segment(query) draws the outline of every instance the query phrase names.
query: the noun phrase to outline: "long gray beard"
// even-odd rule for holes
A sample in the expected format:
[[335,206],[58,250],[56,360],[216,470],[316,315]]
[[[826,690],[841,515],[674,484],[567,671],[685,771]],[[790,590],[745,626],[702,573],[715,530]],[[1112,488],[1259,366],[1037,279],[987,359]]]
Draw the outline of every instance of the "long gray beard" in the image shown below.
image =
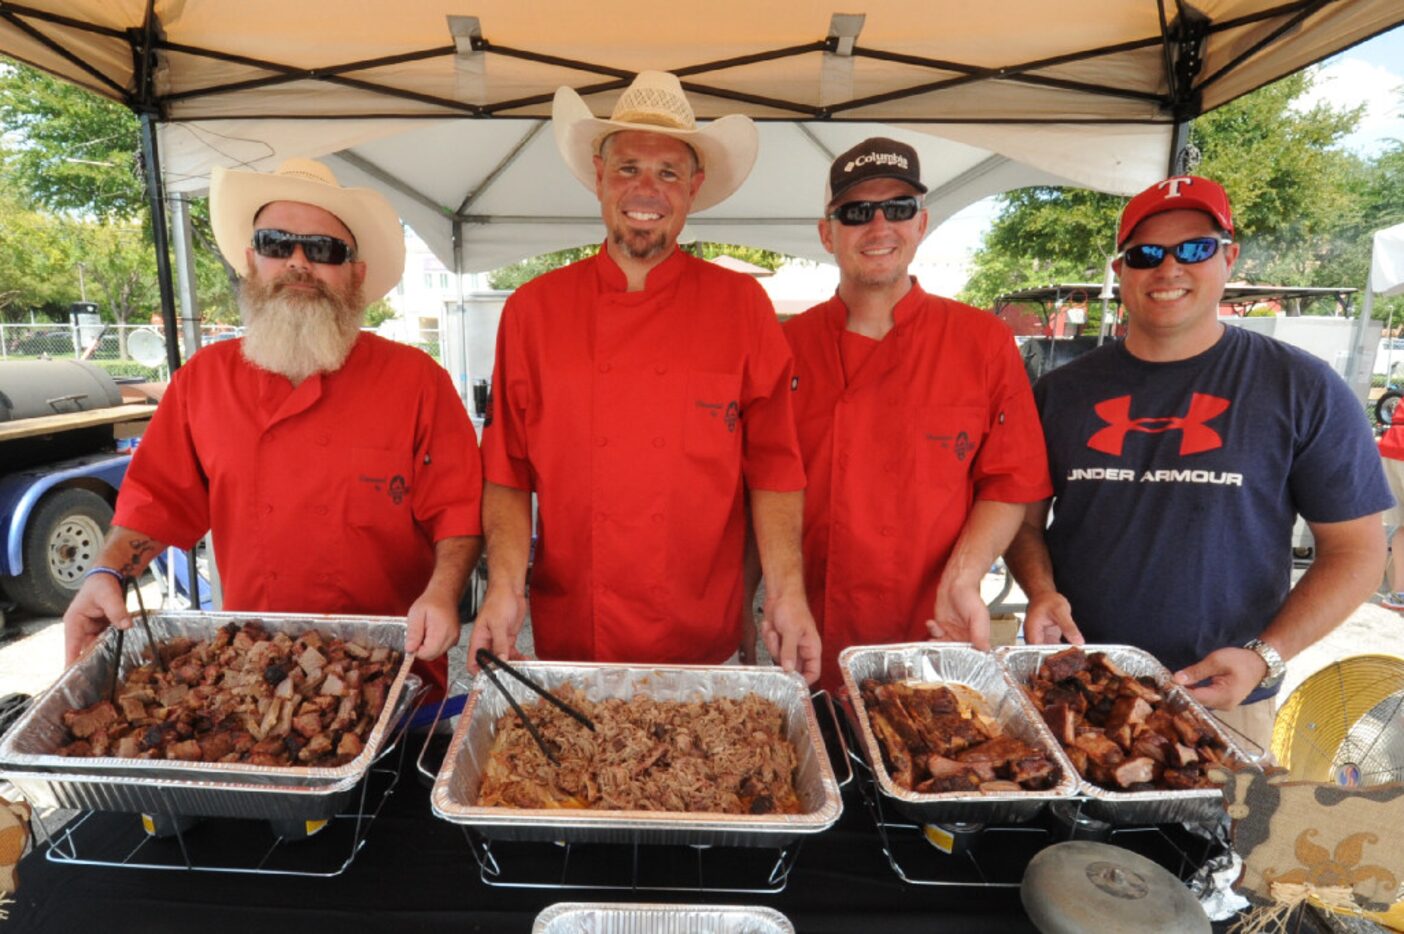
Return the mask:
[[[241,342],[243,357],[255,366],[285,376],[295,385],[317,372],[335,372],[343,365],[356,341],[366,311],[361,289],[356,285],[341,294],[310,277],[290,274],[271,281],[263,280],[252,274],[243,280],[239,293],[239,305],[246,332]],[[285,284],[298,280],[314,282],[318,289],[316,295],[286,289]]]

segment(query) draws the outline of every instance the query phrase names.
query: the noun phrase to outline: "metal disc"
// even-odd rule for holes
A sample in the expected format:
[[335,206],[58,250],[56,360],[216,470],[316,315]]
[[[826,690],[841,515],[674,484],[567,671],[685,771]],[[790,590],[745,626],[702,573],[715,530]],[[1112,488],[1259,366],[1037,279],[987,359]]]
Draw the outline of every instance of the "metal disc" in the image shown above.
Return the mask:
[[1181,881],[1163,867],[1127,849],[1099,842],[1069,841],[1043,849],[1030,863],[1021,884],[1021,899],[1028,916],[1043,934],[1076,934],[1113,931],[1123,934],[1208,934],[1212,926],[1202,907]]

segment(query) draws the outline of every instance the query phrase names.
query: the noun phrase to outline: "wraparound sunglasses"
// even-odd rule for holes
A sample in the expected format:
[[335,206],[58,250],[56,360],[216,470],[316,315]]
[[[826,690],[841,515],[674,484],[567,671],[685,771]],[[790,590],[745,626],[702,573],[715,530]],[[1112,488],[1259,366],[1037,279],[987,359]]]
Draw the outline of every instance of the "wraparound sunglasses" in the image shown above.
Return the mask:
[[920,207],[918,198],[908,195],[881,201],[852,201],[837,206],[825,217],[836,220],[846,226],[860,226],[869,223],[875,217],[876,211],[880,209],[888,222],[892,223],[910,220],[916,215]]
[[1123,250],[1118,256],[1128,267],[1139,270],[1156,268],[1162,264],[1167,254],[1173,254],[1177,262],[1183,265],[1192,265],[1207,261],[1218,253],[1220,246],[1232,243],[1231,239],[1219,237],[1206,236],[1187,240],[1173,246],[1150,244],[1139,244]]
[[277,229],[257,229],[253,236],[253,248],[260,256],[276,259],[285,259],[291,256],[295,247],[301,246],[304,254],[309,261],[317,264],[339,265],[355,260],[355,249],[345,241],[335,237],[324,235],[300,235]]

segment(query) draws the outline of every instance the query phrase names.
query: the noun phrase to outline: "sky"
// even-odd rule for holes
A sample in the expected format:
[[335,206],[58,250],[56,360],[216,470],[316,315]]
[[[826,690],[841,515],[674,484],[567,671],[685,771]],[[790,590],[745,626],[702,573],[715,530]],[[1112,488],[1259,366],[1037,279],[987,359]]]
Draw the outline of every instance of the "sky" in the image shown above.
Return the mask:
[[[1314,90],[1300,103],[1305,109],[1322,99],[1340,108],[1365,103],[1366,107],[1357,131],[1343,140],[1341,145],[1367,156],[1373,155],[1391,139],[1404,139],[1404,27],[1399,27],[1322,62]],[[974,203],[945,222],[924,241],[917,254],[917,262],[930,269],[920,274],[924,287],[934,287],[943,294],[955,294],[963,285],[968,261],[998,212],[994,197]]]

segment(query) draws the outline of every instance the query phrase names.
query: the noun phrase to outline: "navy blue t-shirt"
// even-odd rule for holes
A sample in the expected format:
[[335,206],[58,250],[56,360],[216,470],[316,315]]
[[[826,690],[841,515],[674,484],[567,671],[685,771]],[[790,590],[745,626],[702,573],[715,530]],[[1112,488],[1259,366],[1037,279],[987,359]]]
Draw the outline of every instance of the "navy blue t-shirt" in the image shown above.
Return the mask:
[[1218,648],[1241,645],[1260,635],[1284,602],[1290,588],[1292,535],[1296,514],[1312,522],[1338,522],[1386,510],[1393,502],[1361,403],[1325,362],[1285,343],[1235,327],[1226,327],[1223,337],[1206,352],[1181,362],[1153,363],[1137,359],[1119,343],[1104,346],[1044,376],[1034,388],[1048,446],[1055,501],[1047,539],[1058,589],[1069,599],[1076,622],[1089,643],[1129,643],[1149,651],[1173,671],[1192,664]]

